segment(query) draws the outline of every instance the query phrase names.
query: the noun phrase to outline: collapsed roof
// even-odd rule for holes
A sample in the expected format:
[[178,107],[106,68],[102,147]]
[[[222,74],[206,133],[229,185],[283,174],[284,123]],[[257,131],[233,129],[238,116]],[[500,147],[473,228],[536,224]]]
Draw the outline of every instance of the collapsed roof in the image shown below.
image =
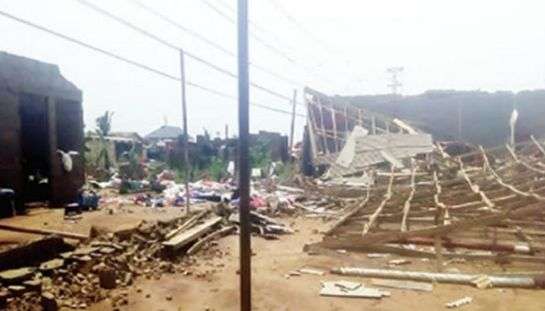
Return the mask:
[[307,126],[313,165],[324,165],[331,168],[327,176],[332,177],[354,174],[362,171],[367,167],[386,162],[396,167],[402,166],[402,159],[415,156],[422,153],[430,153],[433,149],[432,136],[422,132],[401,120],[364,110],[340,101],[335,97],[330,97],[311,89],[305,88],[304,97],[307,108]]

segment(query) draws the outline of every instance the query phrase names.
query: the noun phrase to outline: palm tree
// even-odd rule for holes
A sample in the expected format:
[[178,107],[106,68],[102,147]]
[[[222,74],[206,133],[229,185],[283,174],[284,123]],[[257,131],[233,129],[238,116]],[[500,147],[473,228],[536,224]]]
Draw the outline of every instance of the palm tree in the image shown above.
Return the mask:
[[99,138],[100,144],[100,150],[96,160],[96,166],[100,168],[101,164],[102,162],[104,166],[103,168],[107,171],[111,168],[112,162],[109,156],[108,149],[109,145],[106,138],[109,134],[111,129],[111,124],[113,112],[107,111],[104,114],[96,119],[96,123],[97,127],[96,132]]

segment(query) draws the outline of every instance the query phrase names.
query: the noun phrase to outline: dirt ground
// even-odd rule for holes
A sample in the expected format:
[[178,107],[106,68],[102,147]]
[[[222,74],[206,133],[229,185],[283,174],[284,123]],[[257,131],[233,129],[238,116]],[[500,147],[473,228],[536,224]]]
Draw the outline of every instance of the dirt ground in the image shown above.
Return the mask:
[[[310,255],[302,251],[304,244],[321,241],[320,231],[327,225],[321,220],[298,217],[280,219],[297,230],[293,235],[281,236],[279,240],[265,240],[259,237],[252,238],[253,300],[254,310],[397,310],[443,310],[447,302],[471,295],[474,300],[470,305],[462,306],[460,310],[545,310],[545,292],[540,290],[498,289],[481,290],[467,286],[437,284],[432,292],[417,292],[406,290],[389,289],[391,296],[381,300],[353,298],[319,297],[320,282],[326,280],[350,280],[370,284],[370,279],[334,275],[327,273],[323,276],[305,274],[300,276],[284,277],[288,272],[304,267],[310,267],[326,271],[336,266],[384,267],[387,261],[397,257],[373,259],[358,253],[339,253]],[[137,311],[160,310],[238,310],[238,236],[232,235],[218,241],[214,247],[227,255],[220,258],[205,254],[196,254],[192,274],[166,274],[158,280],[139,279],[128,290],[129,304],[120,309]],[[113,214],[107,209],[84,214],[83,218],[76,223],[62,220],[62,210],[32,209],[30,216],[3,219],[2,223],[24,225],[83,233],[87,233],[91,225],[99,225],[113,230],[136,225],[143,219],[153,220],[168,219],[179,216],[181,211],[175,208],[153,209],[141,207],[131,207],[129,212],[123,207],[117,207]],[[444,269],[457,269],[464,272],[498,272],[520,270],[545,270],[542,266],[535,265],[524,267],[502,267],[486,262],[450,264]],[[399,269],[430,270],[434,263],[411,258],[411,263]],[[19,241],[34,238],[33,235],[0,231],[0,240]],[[112,309],[110,301],[106,300],[89,308],[95,311]]]
[[[420,310],[445,310],[445,303],[466,296],[473,296],[474,302],[459,309],[466,310],[525,310],[545,310],[545,293],[539,290],[497,289],[480,290],[472,287],[440,284],[435,286],[433,292],[419,292],[391,289],[391,297],[380,300],[351,298],[319,297],[320,282],[326,280],[349,280],[369,284],[369,279],[333,275],[328,273],[324,276],[307,275],[284,277],[289,271],[304,267],[310,267],[327,271],[332,267],[346,265],[373,267],[384,267],[387,261],[397,257],[391,257],[384,259],[369,259],[366,255],[353,253],[321,255],[308,255],[302,251],[304,244],[320,241],[321,236],[318,232],[325,224],[319,220],[311,220],[300,217],[296,219],[282,219],[298,230],[295,234],[271,241],[256,237],[252,239],[252,249],[255,254],[252,258],[253,284],[253,310],[332,310]],[[204,258],[197,256],[197,271],[214,271],[205,278],[175,274],[163,276],[160,280],[139,280],[129,291],[129,304],[123,310],[145,311],[154,310],[238,310],[239,293],[238,288],[238,236],[232,235],[220,240],[217,247],[230,254],[222,258]],[[501,272],[503,268],[487,263],[475,263],[471,266],[466,263],[447,266],[464,271],[496,271]],[[414,258],[411,265],[401,267],[401,269],[430,269],[431,264]],[[110,310],[108,300],[93,307],[92,310]],[[535,270],[541,267],[534,266],[525,268]],[[166,300],[171,295],[172,300]]]

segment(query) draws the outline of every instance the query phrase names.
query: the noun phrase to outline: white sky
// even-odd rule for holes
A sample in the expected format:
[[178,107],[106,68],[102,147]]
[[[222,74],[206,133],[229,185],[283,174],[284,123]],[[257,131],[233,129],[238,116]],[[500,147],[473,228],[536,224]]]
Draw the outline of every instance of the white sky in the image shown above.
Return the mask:
[[[251,38],[250,57],[252,62],[326,93],[343,95],[362,94],[379,94],[388,92],[386,67],[402,65],[405,69],[400,78],[403,83],[402,94],[416,94],[429,89],[490,90],[518,90],[544,88],[545,81],[545,1],[531,0],[387,0],[377,1],[355,0],[250,0],[250,18],[259,28],[253,28],[256,34],[288,55],[293,61],[288,61]],[[106,110],[114,111],[114,130],[136,131],[144,135],[163,124],[166,116],[170,125],[181,125],[180,87],[178,83],[114,60],[0,16],[0,50],[58,64],[64,76],[83,90],[86,129],[94,129],[95,118]],[[73,0],[0,0],[0,10],[7,12],[175,75],[179,75],[179,57],[177,53],[95,12]],[[236,60],[167,24],[125,0],[88,0],[220,66],[236,72]],[[199,0],[142,0],[148,5],[236,53],[236,26],[225,20]],[[213,136],[229,124],[231,133],[236,132],[237,102],[188,87],[189,128],[193,134],[207,128]],[[192,81],[236,96],[238,82],[188,58],[186,75]],[[253,107],[251,111],[251,129],[289,132],[290,116]],[[251,68],[251,80],[290,97],[295,87],[301,91],[301,86],[287,83]],[[252,101],[290,111],[290,102],[251,88]],[[275,1],[284,8],[319,41],[313,39],[292,23],[274,6]],[[237,5],[235,0],[207,0],[228,14]],[[298,135],[305,120],[299,118],[297,123]]]

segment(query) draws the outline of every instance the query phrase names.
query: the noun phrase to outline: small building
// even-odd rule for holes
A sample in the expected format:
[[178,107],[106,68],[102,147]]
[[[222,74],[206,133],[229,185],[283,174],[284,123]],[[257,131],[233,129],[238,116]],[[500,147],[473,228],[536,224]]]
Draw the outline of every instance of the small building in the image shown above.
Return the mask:
[[98,166],[103,167],[105,164],[100,157],[100,153],[104,147],[103,144],[106,144],[106,150],[111,166],[115,168],[119,168],[119,164],[123,161],[125,156],[134,148],[141,162],[146,161],[146,152],[143,138],[135,132],[114,132],[103,138],[106,142],[101,142],[101,138],[97,134],[91,133],[87,133],[85,145],[87,150],[85,156],[87,163],[92,165],[90,166]]
[[60,205],[75,201],[80,188],[84,183],[84,172],[82,150],[84,137],[83,128],[82,91],[62,76],[58,66],[3,52],[0,53],[0,188],[12,188],[16,193],[18,206],[31,201],[47,201],[52,205]]
[[179,137],[183,135],[183,131],[180,127],[167,125],[164,125],[159,128],[146,135],[145,138],[148,142],[155,143],[161,141],[167,140],[174,141],[178,139]]

